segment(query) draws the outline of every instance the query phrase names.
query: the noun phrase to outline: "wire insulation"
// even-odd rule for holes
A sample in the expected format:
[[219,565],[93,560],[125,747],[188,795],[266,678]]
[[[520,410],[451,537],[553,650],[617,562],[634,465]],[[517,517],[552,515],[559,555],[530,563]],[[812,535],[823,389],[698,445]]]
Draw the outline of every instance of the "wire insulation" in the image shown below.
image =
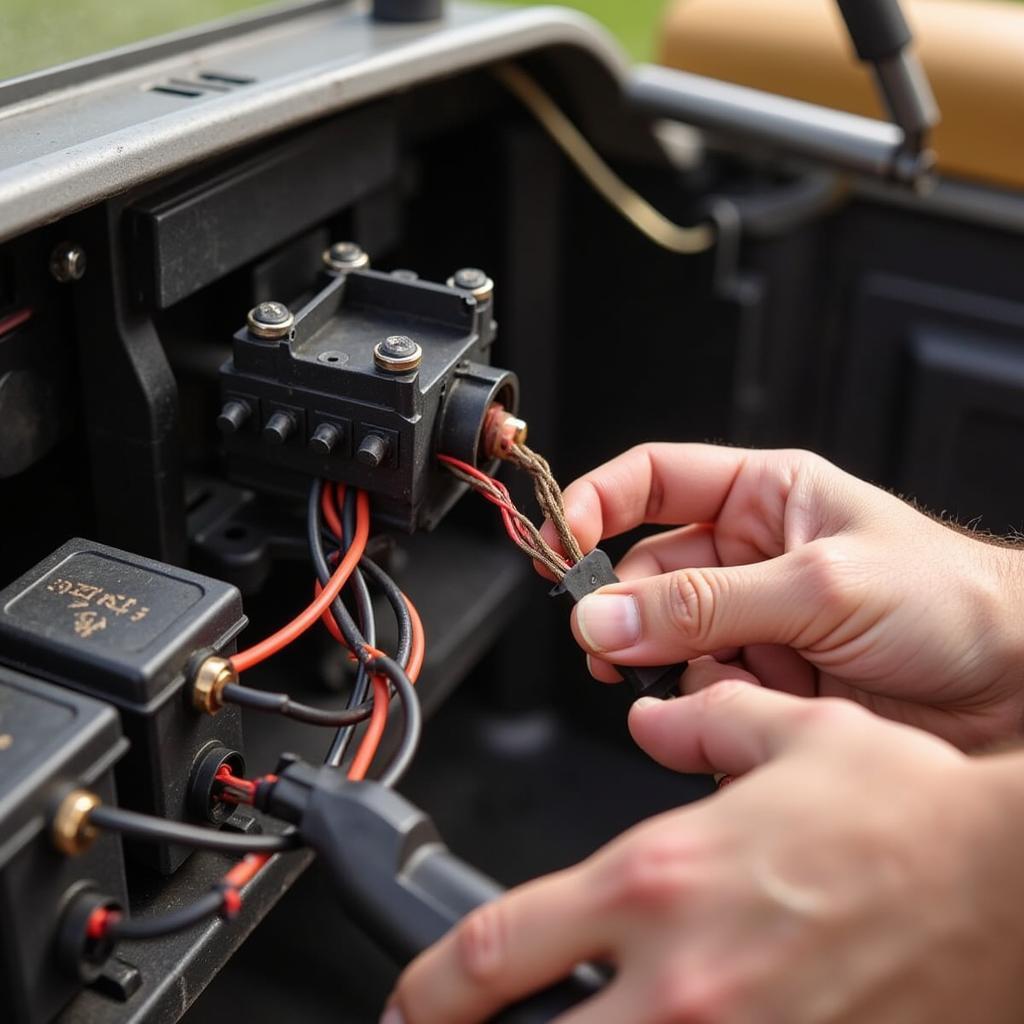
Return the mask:
[[566,156],[595,190],[624,218],[651,241],[663,248],[676,254],[693,255],[707,251],[714,245],[716,236],[713,226],[705,223],[686,227],[674,224],[617,175],[551,98],[530,75],[512,62],[494,65],[493,72],[505,87],[523,103]]

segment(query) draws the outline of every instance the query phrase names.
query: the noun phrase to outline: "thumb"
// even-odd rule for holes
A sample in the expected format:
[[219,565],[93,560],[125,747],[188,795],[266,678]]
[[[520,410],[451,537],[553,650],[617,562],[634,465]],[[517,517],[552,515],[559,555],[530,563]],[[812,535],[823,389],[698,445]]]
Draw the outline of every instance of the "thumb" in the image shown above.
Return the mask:
[[652,758],[668,768],[682,772],[743,774],[811,740],[812,736],[826,729],[831,743],[838,728],[848,728],[867,719],[868,713],[849,701],[796,697],[733,678],[721,680],[691,695],[666,701],[643,697],[634,703],[629,716],[629,727],[635,741]]
[[685,569],[607,586],[583,598],[573,611],[573,632],[583,649],[609,663],[627,665],[664,665],[729,648],[768,643],[788,645],[827,626],[811,629],[829,609],[836,610],[835,594],[827,601],[813,574],[807,572],[803,556],[798,550],[763,562],[744,565]]

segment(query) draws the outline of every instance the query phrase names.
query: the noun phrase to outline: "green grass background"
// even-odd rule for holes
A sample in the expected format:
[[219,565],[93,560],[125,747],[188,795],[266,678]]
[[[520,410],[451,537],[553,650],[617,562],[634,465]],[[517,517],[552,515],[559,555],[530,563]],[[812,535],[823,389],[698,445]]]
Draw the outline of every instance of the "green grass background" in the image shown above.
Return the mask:
[[[7,78],[241,11],[259,6],[255,0],[0,0],[0,78]],[[658,18],[666,0],[570,0],[565,4],[590,13],[610,27],[633,55],[641,59],[650,55]]]

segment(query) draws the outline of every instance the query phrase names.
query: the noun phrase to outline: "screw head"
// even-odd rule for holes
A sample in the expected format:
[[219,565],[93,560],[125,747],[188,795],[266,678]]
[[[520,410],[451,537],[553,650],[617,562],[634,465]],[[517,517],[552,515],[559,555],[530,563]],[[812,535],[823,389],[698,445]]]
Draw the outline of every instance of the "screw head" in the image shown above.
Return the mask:
[[322,253],[322,259],[328,270],[339,272],[346,272],[366,268],[369,264],[369,256],[357,243],[349,241],[342,241],[334,243]]
[[471,267],[458,269],[445,283],[450,287],[470,292],[478,301],[482,302],[491,298],[494,290],[494,283],[482,269]]
[[422,347],[406,335],[394,335],[384,339],[375,346],[374,353],[374,359],[378,368],[387,372],[396,373],[406,373],[418,368],[422,360]]
[[288,307],[278,301],[267,301],[261,303],[249,311],[247,318],[247,324],[250,332],[258,337],[266,339],[279,339],[288,335],[294,324],[294,317]]
[[61,283],[68,283],[79,280],[83,277],[86,270],[86,254],[83,248],[78,244],[69,242],[62,242],[55,247],[50,258],[50,271],[55,280]]

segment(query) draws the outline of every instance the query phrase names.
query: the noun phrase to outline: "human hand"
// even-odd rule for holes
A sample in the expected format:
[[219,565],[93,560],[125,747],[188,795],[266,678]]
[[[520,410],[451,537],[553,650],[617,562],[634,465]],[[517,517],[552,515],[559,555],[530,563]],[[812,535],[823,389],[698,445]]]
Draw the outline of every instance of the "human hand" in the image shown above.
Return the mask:
[[[476,1024],[531,992],[547,987],[585,960],[611,963],[616,977],[601,993],[559,1018],[556,1024],[819,1024],[856,1021],[874,1024],[1015,1023],[1024,1016],[1024,886],[1019,866],[1024,798],[1020,755],[1010,771],[995,758],[974,761],[935,737],[872,716],[850,701],[809,701],[732,680],[672,701],[639,700],[629,721],[637,742],[656,759],[678,771],[725,771],[743,778],[704,802],[645,821],[576,867],[536,880],[477,910],[405,970],[381,1024]],[[736,672],[706,660],[693,667],[703,682]]]
[[[1024,553],[951,530],[891,495],[853,477],[808,451],[756,451],[692,444],[650,444],[636,447],[580,478],[564,492],[567,517],[584,550],[644,523],[686,525],[640,541],[616,568],[623,581],[586,598],[573,611],[573,631],[598,679],[616,680],[610,665],[662,665],[723,651],[727,660],[737,659],[768,686],[800,695],[848,697],[891,719],[919,726],[966,748],[1018,734],[1024,721]],[[548,523],[547,540],[558,542]]]

